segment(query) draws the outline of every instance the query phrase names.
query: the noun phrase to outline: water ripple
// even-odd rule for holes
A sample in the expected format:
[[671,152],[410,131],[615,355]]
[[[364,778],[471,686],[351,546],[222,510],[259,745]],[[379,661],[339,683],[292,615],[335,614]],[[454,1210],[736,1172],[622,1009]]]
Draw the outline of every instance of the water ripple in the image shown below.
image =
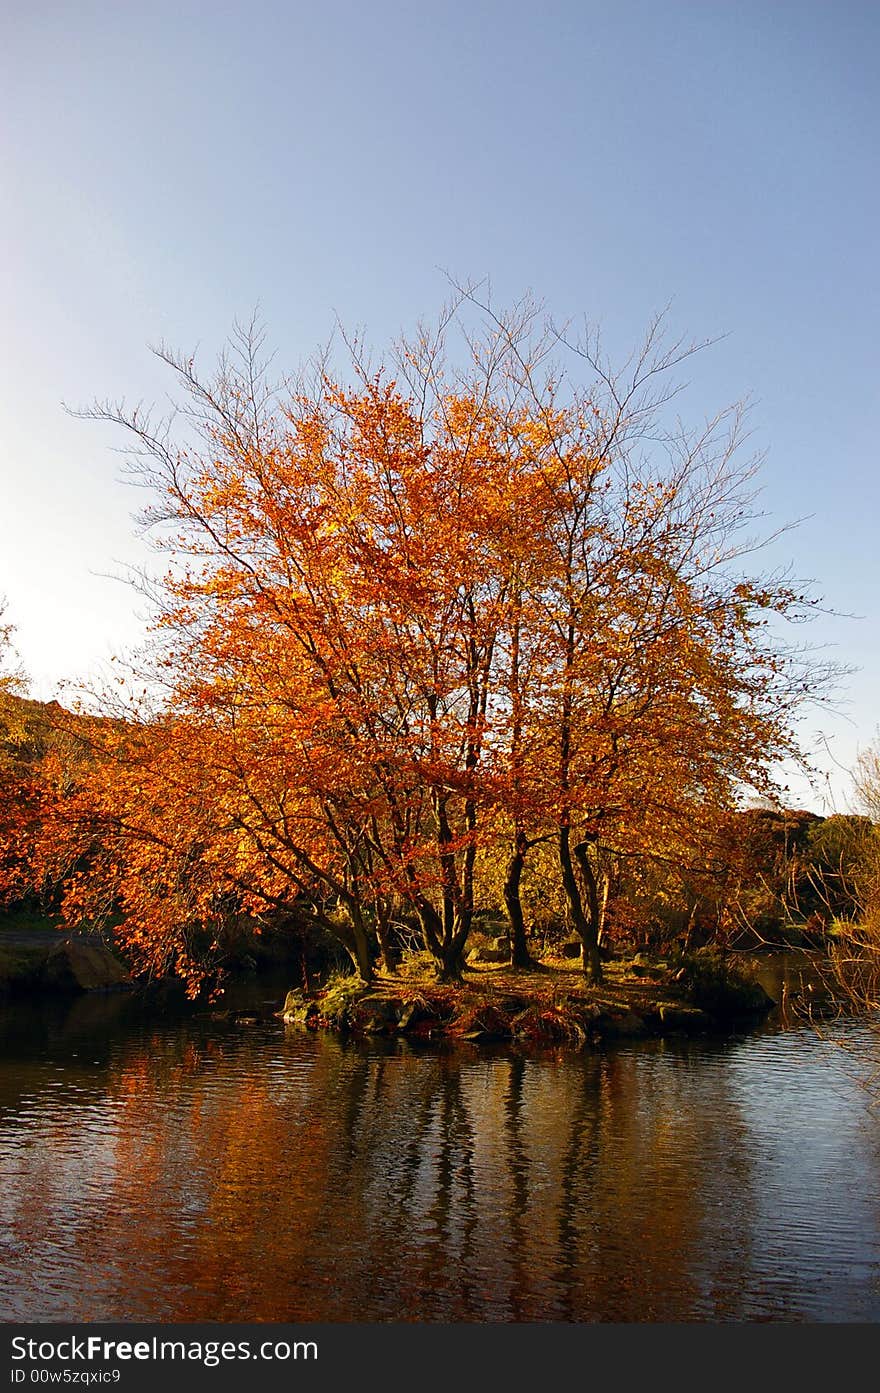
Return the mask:
[[849,1032],[846,1049],[809,1031],[766,1033],[726,1042],[659,1042],[561,1058],[472,1051],[412,1053],[393,1044],[364,1048],[285,1031],[279,1022],[237,1031],[197,1018],[174,1025],[145,1024],[67,1048],[61,1035],[0,1060],[0,1318],[24,1320],[244,1320],[571,1321],[796,1320],[877,1321],[880,1316],[880,1147],[864,1081],[878,1065],[877,1039],[868,1030]]

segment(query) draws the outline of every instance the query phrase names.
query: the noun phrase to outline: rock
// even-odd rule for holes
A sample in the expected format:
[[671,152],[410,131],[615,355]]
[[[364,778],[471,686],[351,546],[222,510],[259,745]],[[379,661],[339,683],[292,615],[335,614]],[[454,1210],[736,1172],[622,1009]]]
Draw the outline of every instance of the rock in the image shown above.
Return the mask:
[[661,1004],[659,1008],[659,1016],[662,1027],[666,1030],[692,1032],[706,1029],[710,1025],[710,1020],[706,1013],[698,1008],[675,1004]]
[[353,1030],[369,1034],[391,1034],[398,1030],[400,1002],[389,998],[366,998],[353,1005],[349,1010],[350,1025]]
[[508,962],[510,955],[510,940],[506,937],[499,937],[488,941],[484,944],[475,946],[468,955],[468,962],[485,963],[495,963]]
[[279,1015],[286,1024],[305,1026],[316,1019],[319,1011],[316,1002],[306,997],[302,990],[295,989],[288,992],[282,1010]]
[[634,1038],[646,1035],[650,1032],[646,1021],[639,1015],[632,1011],[604,1012],[598,1022],[598,1026],[602,1035],[626,1038]]
[[425,998],[416,998],[400,1002],[397,1023],[398,1031],[403,1032],[416,1028],[428,1022],[436,1022],[439,1014]]
[[45,961],[43,976],[45,986],[58,991],[82,991],[105,990],[131,985],[128,971],[115,955],[104,945],[71,940],[60,943],[52,949]]
[[721,1018],[767,1014],[777,1004],[758,981],[739,983],[728,1000],[714,1009]]
[[743,964],[731,955],[707,947],[686,955],[677,967],[672,980],[681,983],[689,1003],[703,1010],[715,1021],[722,1023],[766,1014],[776,1004],[761,985],[751,974],[748,963]]
[[369,994],[370,988],[358,978],[350,974],[331,980],[327,987],[316,996],[316,1023],[346,1033],[352,1029],[354,1008]]
[[690,989],[690,994],[694,1003],[714,1018],[720,1021],[765,1014],[771,1010],[776,1004],[760,983],[731,976],[729,980],[705,985],[698,983]]

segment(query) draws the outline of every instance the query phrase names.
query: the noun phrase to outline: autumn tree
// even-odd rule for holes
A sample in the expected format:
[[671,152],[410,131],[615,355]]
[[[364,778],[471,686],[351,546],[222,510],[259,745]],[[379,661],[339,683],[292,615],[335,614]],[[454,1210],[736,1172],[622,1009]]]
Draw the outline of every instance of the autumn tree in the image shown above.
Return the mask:
[[[563,886],[589,975],[598,977],[609,864],[621,856],[673,857],[687,865],[714,836],[713,823],[749,786],[769,793],[771,763],[798,755],[791,732],[792,716],[808,691],[815,694],[829,675],[769,635],[769,620],[802,618],[810,604],[779,576],[755,577],[747,569],[757,546],[746,530],[754,518],[755,460],[743,459],[742,414],[736,407],[695,432],[666,428],[662,416],[676,389],[669,376],[695,349],[681,344],[664,347],[656,321],[630,367],[617,375],[603,363],[595,339],[569,343],[553,333],[520,337],[520,324],[494,317],[488,304],[495,360],[503,361],[504,391],[493,383],[493,399],[509,423],[519,417],[520,433],[508,443],[507,456],[520,472],[516,508],[526,479],[536,500],[522,533],[526,562],[517,561],[504,588],[509,611],[501,644],[500,686],[508,691],[502,740],[509,754],[507,804],[514,822],[514,846],[504,895],[515,931],[521,922],[516,893],[533,827],[538,840],[555,828]],[[564,346],[587,372],[586,386],[546,362],[548,349]],[[528,692],[520,685],[521,652],[529,653]],[[522,420],[528,420],[529,452],[524,451]]]
[[238,332],[234,352],[205,380],[190,359],[159,350],[184,392],[178,414],[164,421],[109,403],[86,414],[123,426],[136,440],[130,471],[152,498],[142,518],[168,562],[163,576],[140,579],[155,605],[154,642],[136,706],[95,730],[103,751],[67,811],[66,826],[90,849],[68,901],[83,916],[109,904],[142,960],[198,975],[192,935],[214,939],[222,915],[298,906],[345,944],[363,978],[370,979],[377,938],[391,964],[390,923],[401,912],[416,918],[443,977],[460,975],[474,912],[477,857],[506,843],[503,897],[511,921],[514,962],[529,964],[520,888],[529,852],[552,839],[571,919],[582,941],[585,971],[598,978],[609,857],[691,855],[714,808],[731,806],[744,784],[769,789],[769,764],[794,752],[790,717],[815,683],[769,634],[767,618],[798,617],[806,601],[779,578],[744,574],[754,465],[740,463],[739,415],[724,416],[694,435],[663,431],[673,371],[692,349],[662,346],[656,323],[625,379],[604,367],[593,342],[569,342],[524,302],[502,317],[465,287],[434,329],[422,328],[375,369],[354,341],[344,377],[321,361],[307,380],[273,386],[261,361],[262,337],[253,325]]

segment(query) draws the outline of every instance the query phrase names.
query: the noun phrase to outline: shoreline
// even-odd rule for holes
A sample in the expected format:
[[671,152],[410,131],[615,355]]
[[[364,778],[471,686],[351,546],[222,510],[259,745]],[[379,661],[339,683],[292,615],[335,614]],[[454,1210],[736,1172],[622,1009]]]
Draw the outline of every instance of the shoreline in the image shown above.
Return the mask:
[[[610,1041],[739,1033],[757,1028],[776,1009],[789,1021],[823,1020],[848,1011],[814,952],[775,944],[770,952],[706,947],[683,953],[618,952],[604,963],[602,983],[591,985],[577,962],[564,950],[545,952],[535,969],[515,969],[477,948],[471,954],[458,984],[440,983],[433,960],[424,952],[409,953],[393,974],[377,970],[369,987],[342,968],[300,974],[301,965],[269,955],[259,964],[249,957],[225,979],[218,993],[189,1003],[188,1009],[242,1026],[283,1022],[285,1028],[330,1032],[341,1038],[398,1040],[412,1044],[546,1046],[585,1051]],[[110,945],[96,935],[66,934],[35,916],[23,917],[0,935],[0,1010],[16,1001],[128,995],[149,1000],[158,992],[165,1005],[182,994],[182,983],[134,980]],[[778,950],[813,960],[809,988],[800,969],[785,969],[784,980],[768,969]],[[276,1004],[254,998],[269,979]],[[289,989],[300,976],[304,986]]]
[[536,972],[499,965],[469,967],[461,984],[441,984],[419,964],[393,975],[380,973],[369,986],[352,976],[337,976],[319,991],[290,990],[277,1017],[290,1027],[314,1031],[327,1030],[351,1037],[399,1037],[415,1042],[562,1044],[581,1049],[599,1046],[606,1040],[709,1033],[761,1022],[778,1004],[756,980],[731,963],[719,970],[717,959],[695,955],[690,966],[660,960],[652,963],[641,954],[630,960],[614,959],[606,964],[604,981],[589,985],[580,969],[560,961],[544,961]]

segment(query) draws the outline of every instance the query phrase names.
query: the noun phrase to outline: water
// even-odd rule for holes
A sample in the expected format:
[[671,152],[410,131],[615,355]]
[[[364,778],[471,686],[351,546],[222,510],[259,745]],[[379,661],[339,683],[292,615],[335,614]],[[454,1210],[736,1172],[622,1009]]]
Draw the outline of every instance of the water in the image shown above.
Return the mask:
[[880,1131],[870,1080],[880,1061],[878,1037],[863,1026],[781,1027],[778,1017],[763,1030],[723,1040],[653,1041],[588,1053],[413,1049],[392,1042],[365,1047],[289,1030],[276,1020],[248,1027],[208,1016],[152,1015],[131,998],[116,995],[63,1005],[7,1004],[0,1012],[0,1320],[87,1321],[877,1321],[880,1317]]

